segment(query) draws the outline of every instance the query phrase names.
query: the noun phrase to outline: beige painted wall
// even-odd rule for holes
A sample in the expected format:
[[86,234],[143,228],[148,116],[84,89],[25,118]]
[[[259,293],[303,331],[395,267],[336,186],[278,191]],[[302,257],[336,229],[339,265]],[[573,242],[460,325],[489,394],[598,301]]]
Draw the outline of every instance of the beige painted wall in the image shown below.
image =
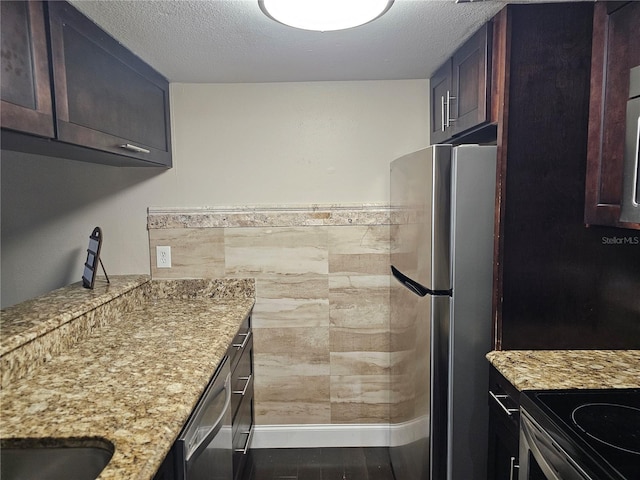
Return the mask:
[[269,84],[175,84],[171,85],[174,168],[167,171],[140,168],[124,169],[2,151],[2,223],[1,262],[2,306],[10,305],[80,279],[89,232],[98,224],[106,236],[102,255],[108,274],[150,273],[146,212],[148,206],[204,206],[256,204],[387,203],[389,162],[396,157],[428,145],[428,80],[401,81],[281,83]]

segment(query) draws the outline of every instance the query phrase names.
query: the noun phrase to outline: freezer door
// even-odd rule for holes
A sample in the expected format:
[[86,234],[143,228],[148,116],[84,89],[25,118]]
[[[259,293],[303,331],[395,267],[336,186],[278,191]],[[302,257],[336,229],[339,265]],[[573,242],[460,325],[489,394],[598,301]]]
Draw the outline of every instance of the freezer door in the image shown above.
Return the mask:
[[[397,280],[391,283],[390,302],[391,374],[390,455],[396,478],[406,480],[444,479],[446,474],[447,397],[448,329],[450,298],[447,293],[451,290],[450,265],[451,145],[437,145],[394,160],[391,165],[391,201],[392,211],[391,260]],[[433,296],[428,291],[439,291],[443,296]]]
[[405,276],[431,290],[445,291],[451,289],[450,250],[451,186],[451,169],[452,147],[448,145],[436,145],[393,160],[391,164],[391,203],[392,221],[391,250],[391,264]]

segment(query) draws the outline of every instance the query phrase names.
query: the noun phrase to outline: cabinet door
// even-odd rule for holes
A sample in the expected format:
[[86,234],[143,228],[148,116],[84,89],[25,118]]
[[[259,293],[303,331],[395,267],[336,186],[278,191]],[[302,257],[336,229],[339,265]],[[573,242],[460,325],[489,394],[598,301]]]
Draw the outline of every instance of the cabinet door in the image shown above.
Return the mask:
[[518,443],[517,438],[510,435],[504,430],[498,420],[490,414],[489,437],[488,479],[497,480],[514,480],[518,478]]
[[164,460],[162,464],[158,470],[152,480],[175,480],[177,477],[175,473],[175,460],[173,448],[172,448],[167,455]]
[[58,140],[116,154],[128,156],[166,166],[171,166],[171,158],[168,97],[168,82],[156,72],[109,36],[66,2],[51,2],[49,6],[52,58],[56,105]]
[[519,440],[519,393],[516,388],[497,371],[495,367],[491,366],[489,380],[489,396],[488,471],[488,478],[494,480],[515,480],[518,476]]
[[54,136],[54,125],[52,111],[52,101],[44,15],[42,2],[0,1],[2,59],[1,88],[1,127],[9,129],[50,138]]
[[243,398],[239,408],[237,416],[233,423],[233,465],[234,479],[239,479],[246,465],[247,456],[249,449],[253,427],[254,409],[253,396]]
[[442,143],[453,136],[451,123],[447,121],[448,117],[447,114],[451,107],[450,98],[452,94],[451,89],[451,59],[436,71],[430,79],[430,90],[431,114],[430,123],[431,127],[430,138],[430,144]]
[[232,413],[233,451],[233,465],[234,479],[241,478],[245,466],[253,429],[254,415],[253,382],[253,348],[251,316],[248,316],[243,322],[228,351],[232,373],[232,398],[231,403]]
[[626,107],[629,93],[629,69],[640,64],[640,3],[632,2],[597,2],[595,6],[593,30],[591,82],[585,201],[585,223],[590,224],[622,227],[640,229],[640,224],[619,223],[623,173]]
[[488,107],[490,87],[488,61],[490,57],[490,25],[486,24],[471,37],[452,57],[452,93],[453,97],[451,105],[452,119],[454,126],[454,131],[456,135],[478,126],[487,121],[488,117]]
[[430,144],[461,141],[459,137],[478,132],[480,127],[489,121],[491,116],[490,104],[491,84],[490,80],[491,72],[490,64],[491,52],[491,24],[485,24],[461,47],[454,53],[453,57],[438,69],[430,79],[431,125]]

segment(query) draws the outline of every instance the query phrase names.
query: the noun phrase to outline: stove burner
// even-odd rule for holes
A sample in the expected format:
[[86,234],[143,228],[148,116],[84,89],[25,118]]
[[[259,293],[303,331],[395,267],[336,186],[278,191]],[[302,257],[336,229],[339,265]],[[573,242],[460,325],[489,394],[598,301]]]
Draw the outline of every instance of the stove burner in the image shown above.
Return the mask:
[[609,403],[588,403],[575,408],[571,415],[573,422],[588,436],[604,444],[629,453],[640,455],[640,409],[628,406]]

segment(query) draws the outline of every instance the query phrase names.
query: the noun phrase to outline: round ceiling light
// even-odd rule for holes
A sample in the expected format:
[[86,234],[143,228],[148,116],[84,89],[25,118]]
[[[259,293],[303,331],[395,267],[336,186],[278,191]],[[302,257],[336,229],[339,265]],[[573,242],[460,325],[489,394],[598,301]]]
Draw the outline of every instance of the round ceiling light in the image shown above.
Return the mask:
[[393,5],[393,0],[259,0],[260,7],[265,14],[275,20],[286,25],[301,29],[319,31],[331,31],[347,29],[368,23],[384,14]]

